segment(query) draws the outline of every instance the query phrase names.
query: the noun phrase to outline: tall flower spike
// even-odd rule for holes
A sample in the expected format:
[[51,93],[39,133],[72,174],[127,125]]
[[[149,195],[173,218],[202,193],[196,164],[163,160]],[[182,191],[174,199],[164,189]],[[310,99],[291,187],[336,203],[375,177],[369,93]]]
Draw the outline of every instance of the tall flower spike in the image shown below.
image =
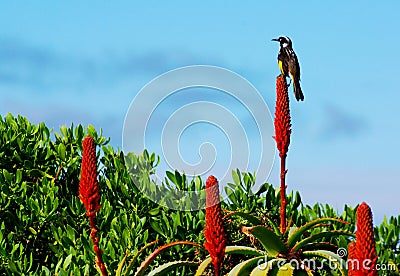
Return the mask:
[[276,91],[277,95],[275,115],[274,123],[275,129],[275,138],[277,145],[278,150],[281,158],[287,155],[288,150],[290,142],[291,128],[291,121],[289,103],[289,98],[286,80],[283,75],[279,75],[276,80]]
[[96,148],[95,143],[92,137],[88,136],[82,141],[83,151],[81,170],[81,177],[79,187],[79,197],[83,204],[86,210],[86,214],[89,219],[91,231],[90,235],[95,253],[96,254],[95,261],[99,268],[103,276],[108,274],[102,258],[102,252],[99,248],[99,239],[97,236],[98,231],[95,226],[96,212],[100,210],[100,199],[99,186],[97,178],[97,167]]
[[348,257],[347,261],[348,269],[348,276],[362,276],[361,272],[360,271],[360,263],[357,256],[356,247],[356,242],[351,242],[348,246]]
[[291,128],[291,121],[290,114],[288,88],[285,77],[283,75],[279,75],[276,80],[276,91],[277,95],[275,115],[274,123],[275,129],[275,139],[279,153],[281,161],[280,186],[280,196],[281,200],[280,215],[280,229],[283,234],[286,230],[286,188],[285,177],[287,172],[286,167],[286,158],[290,142]]
[[370,208],[364,201],[357,209],[356,215],[357,219],[356,246],[356,251],[357,257],[360,263],[360,268],[362,275],[371,276],[377,276],[378,274],[376,268],[377,261],[378,257],[377,258],[375,243],[373,227],[372,213]]
[[94,141],[92,137],[89,136],[84,139],[82,143],[83,147],[83,152],[81,168],[81,176],[79,188],[79,197],[83,203],[88,213],[92,212],[99,211],[100,207],[100,201],[99,186],[97,178],[97,168],[96,147]]
[[215,271],[215,275],[218,276],[220,275],[220,270],[222,262],[224,257],[226,245],[226,241],[221,205],[219,195],[219,188],[217,179],[213,176],[209,176],[206,182],[206,222],[204,234],[205,234],[206,241],[204,245],[209,253],[213,263]]

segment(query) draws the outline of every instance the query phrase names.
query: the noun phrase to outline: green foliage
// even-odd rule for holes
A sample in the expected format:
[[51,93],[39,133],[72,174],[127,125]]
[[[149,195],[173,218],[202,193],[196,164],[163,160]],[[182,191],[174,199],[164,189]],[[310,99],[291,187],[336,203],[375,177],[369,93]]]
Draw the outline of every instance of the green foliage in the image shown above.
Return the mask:
[[[141,191],[146,188],[150,194],[166,194],[163,205],[188,206],[193,198],[200,199],[194,206],[203,204],[205,196],[201,191],[205,186],[200,178],[187,179],[185,175],[178,172],[167,172],[167,177],[161,185],[156,185],[151,179],[159,160],[157,156],[146,151],[138,154],[130,153],[125,156],[123,152],[108,145],[109,140],[91,126],[85,128],[81,126],[62,127],[55,133],[43,124],[31,124],[25,117],[8,114],[0,120],[0,275],[32,274],[37,275],[94,275],[98,273],[94,261],[94,253],[90,237],[90,231],[84,208],[78,197],[82,147],[81,142],[86,135],[92,136],[98,146],[99,180],[102,207],[97,215],[97,224],[104,261],[111,274],[132,275],[145,259],[155,248],[153,241],[158,240],[160,245],[182,240],[203,244],[204,240],[203,231],[205,214],[203,210],[183,212],[162,207],[147,198]],[[229,245],[227,249],[226,269],[230,271],[243,260],[261,257],[248,252],[260,252],[262,245],[240,231],[242,225],[265,225],[275,231],[273,224],[279,220],[280,191],[266,182],[254,193],[255,174],[243,173],[236,170],[233,174],[234,183],[228,184],[226,191],[229,196],[222,206],[228,213],[225,219]],[[355,230],[355,208],[346,206],[341,214],[328,205],[303,206],[299,192],[291,192],[288,196],[287,212],[291,227],[298,227],[314,219],[325,217],[338,217],[351,223],[346,226],[332,221],[328,226],[313,228],[302,236],[303,240],[326,230]],[[194,275],[197,269],[191,265],[193,261],[207,260],[206,253],[192,246],[171,247],[155,258],[147,271],[159,267],[172,270],[167,275]],[[400,217],[391,217],[374,229],[380,263],[400,263],[399,245]],[[347,247],[349,239],[342,237],[324,237],[321,241],[333,243],[338,247]],[[180,191],[195,191],[195,197],[180,199],[176,188]],[[243,249],[253,242],[256,249]],[[308,243],[301,246],[309,251]],[[242,269],[253,263],[249,261]],[[183,269],[180,264],[187,264]]]
[[[250,238],[242,234],[237,231],[241,225],[257,225],[262,224],[274,228],[274,223],[279,223],[279,210],[280,202],[279,187],[275,188],[271,185],[267,183],[259,187],[258,191],[253,192],[255,184],[255,178],[251,174],[234,171],[233,174],[234,183],[229,183],[226,191],[229,197],[224,203],[224,208],[228,210],[234,210],[234,212],[229,212],[226,218],[226,226],[229,239],[232,244],[248,245],[254,243]],[[328,227],[320,227],[314,228],[303,238],[308,238],[315,237],[322,239],[314,245],[307,243],[303,245],[306,250],[315,250],[316,247],[333,252],[339,248],[346,248],[352,239],[344,236],[336,235],[323,237],[319,233],[327,231],[342,231],[355,232],[356,218],[356,210],[358,206],[353,207],[345,205],[343,211],[340,213],[327,204],[323,205],[318,203],[312,206],[302,204],[299,192],[291,192],[287,196],[287,212],[290,225],[297,226],[304,225],[313,220],[321,218],[335,217],[350,223],[344,224],[339,221],[332,221]],[[377,253],[379,257],[378,263],[387,267],[387,264],[397,264],[397,272],[385,271],[388,275],[398,275],[400,260],[400,216],[385,219],[383,223],[376,226],[374,230],[376,243]],[[236,220],[234,217],[240,217]]]
[[[60,133],[53,133],[43,123],[36,125],[30,124],[26,118],[20,116],[16,118],[9,114],[0,120],[0,275],[26,274],[65,275],[92,275],[97,273],[94,261],[94,253],[90,237],[89,224],[85,215],[85,210],[78,197],[81,156],[81,141],[89,133],[98,145],[99,167],[99,180],[102,207],[97,215],[97,224],[104,261],[112,275],[115,271],[128,250],[127,260],[132,260],[139,250],[151,241],[158,240],[161,244],[180,239],[186,239],[202,243],[202,237],[197,234],[203,230],[204,212],[180,212],[160,207],[140,193],[134,181],[141,183],[148,181],[157,163],[156,155],[145,152],[139,155],[130,154],[128,158],[108,145],[108,140],[96,132],[92,126],[85,128],[81,126],[61,127]],[[161,262],[193,258],[194,248],[178,248],[163,255]],[[145,249],[131,265],[137,267],[152,248]],[[126,160],[130,161],[134,171],[127,171]],[[154,261],[154,267],[160,263],[160,257]]]
[[[350,236],[355,235],[350,232],[339,230],[325,230],[315,234],[309,234],[316,228],[324,228],[328,227],[330,222],[346,223],[341,220],[333,218],[318,218],[298,227],[292,227],[287,233],[281,233],[276,225],[272,227],[262,225],[258,225],[249,227],[242,227],[242,230],[245,234],[254,238],[253,245],[257,241],[262,247],[254,246],[264,258],[253,258],[243,260],[230,271],[228,275],[251,275],[255,274],[270,275],[279,275],[283,273],[282,271],[291,271],[291,275],[301,275],[307,272],[308,275],[316,275],[310,271],[319,266],[307,267],[308,258],[315,258],[315,264],[319,264],[319,259],[323,258],[329,260],[334,260],[338,265],[339,270],[342,275],[345,275],[346,269],[344,261],[334,252],[323,250],[328,246],[332,249],[337,249],[334,245],[326,242],[324,243],[317,242],[333,236]],[[297,261],[295,268],[288,267],[292,261]],[[270,263],[278,262],[279,264],[275,270]],[[274,224],[270,220],[268,224]],[[249,217],[246,214],[245,218]]]

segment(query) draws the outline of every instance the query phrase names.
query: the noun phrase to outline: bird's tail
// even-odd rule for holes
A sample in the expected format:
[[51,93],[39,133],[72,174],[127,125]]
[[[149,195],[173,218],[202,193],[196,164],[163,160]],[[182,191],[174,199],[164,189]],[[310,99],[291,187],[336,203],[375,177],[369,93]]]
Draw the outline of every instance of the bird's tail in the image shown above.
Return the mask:
[[302,92],[302,90],[300,86],[300,80],[293,80],[294,93],[297,101],[301,100],[302,101],[304,100],[304,96]]

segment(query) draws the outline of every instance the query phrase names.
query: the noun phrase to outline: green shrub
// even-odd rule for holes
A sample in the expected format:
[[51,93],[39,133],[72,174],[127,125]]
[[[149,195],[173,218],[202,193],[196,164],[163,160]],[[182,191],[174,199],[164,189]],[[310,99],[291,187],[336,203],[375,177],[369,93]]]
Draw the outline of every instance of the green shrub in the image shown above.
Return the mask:
[[[98,146],[99,180],[102,207],[97,215],[97,222],[104,261],[110,274],[114,274],[123,258],[127,255],[127,260],[150,242],[157,240],[159,245],[178,240],[186,240],[203,244],[204,210],[185,212],[167,209],[151,201],[137,189],[148,184],[158,162],[156,155],[145,151],[137,155],[130,153],[124,159],[124,153],[111,147],[106,139],[91,126],[61,127],[59,133],[49,130],[44,123],[32,124],[25,117],[8,115],[0,118],[0,275],[26,274],[45,275],[97,275],[92,245],[89,236],[89,227],[84,208],[78,197],[81,156],[81,141],[87,135],[92,136]],[[279,191],[269,184],[263,184],[259,191],[253,194],[250,189],[254,184],[253,174],[233,172],[234,182],[228,185],[229,198],[223,203],[223,209],[234,211],[245,211],[259,217],[279,221]],[[302,225],[306,222],[321,217],[339,217],[351,223],[344,228],[354,232],[355,208],[346,206],[340,215],[328,205],[303,206],[298,191],[288,195],[288,212],[292,225]],[[374,229],[378,254],[382,263],[400,263],[399,244],[400,217],[390,218]],[[169,261],[186,260],[204,261],[205,253],[188,246],[172,248],[155,260],[153,267]],[[162,187],[154,186],[161,191],[169,191],[174,185],[183,190],[201,190],[204,186],[200,178],[189,179],[177,172],[168,172]],[[248,244],[247,237],[238,231],[245,220],[229,219],[226,223],[231,244]],[[136,268],[157,245],[146,248],[140,255],[138,261],[132,265]],[[347,245],[348,239],[334,241],[340,246]],[[188,268],[179,275],[193,275],[193,271]],[[227,261],[234,262],[239,260],[232,259]]]

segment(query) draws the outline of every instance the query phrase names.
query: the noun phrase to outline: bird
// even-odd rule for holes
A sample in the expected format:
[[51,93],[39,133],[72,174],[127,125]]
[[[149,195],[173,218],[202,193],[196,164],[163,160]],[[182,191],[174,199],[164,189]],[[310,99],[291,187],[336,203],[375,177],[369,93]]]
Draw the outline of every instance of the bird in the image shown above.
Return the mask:
[[279,36],[281,37],[272,39],[272,41],[276,41],[280,43],[280,50],[278,56],[278,64],[281,72],[284,77],[289,77],[293,83],[294,94],[297,101],[304,101],[304,96],[302,90],[300,86],[300,68],[299,64],[298,59],[292,47],[292,42],[290,38],[286,36]]

